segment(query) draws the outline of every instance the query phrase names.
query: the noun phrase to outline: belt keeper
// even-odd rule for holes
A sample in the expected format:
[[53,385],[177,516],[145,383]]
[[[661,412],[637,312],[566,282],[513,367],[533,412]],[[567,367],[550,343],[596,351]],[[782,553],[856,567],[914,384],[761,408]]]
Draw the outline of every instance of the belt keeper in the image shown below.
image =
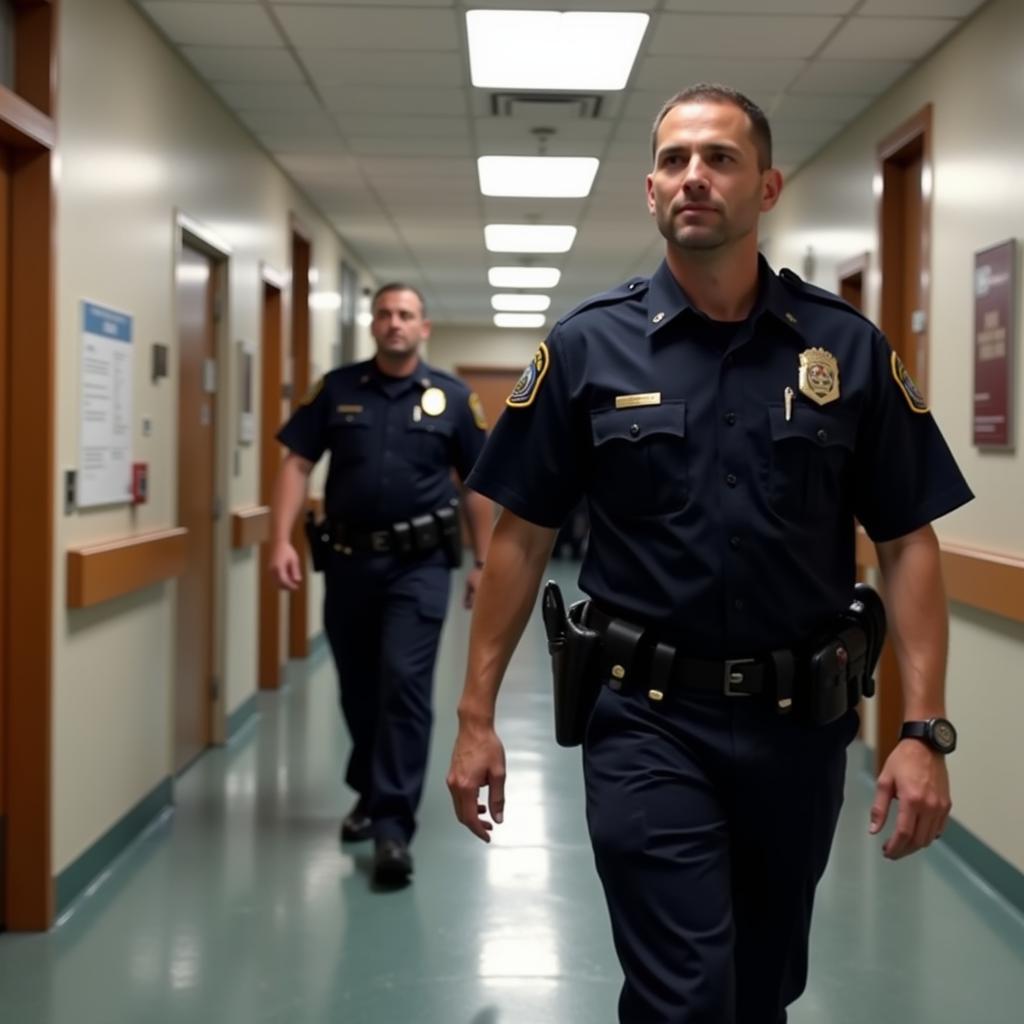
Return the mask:
[[779,650],[771,653],[775,678],[775,691],[776,711],[780,714],[787,714],[792,710],[793,696],[794,666],[794,657],[791,650]]
[[621,688],[622,683],[630,677],[637,647],[643,634],[642,628],[619,619],[611,619],[604,632],[604,645],[608,660],[612,661],[611,675],[613,688]]

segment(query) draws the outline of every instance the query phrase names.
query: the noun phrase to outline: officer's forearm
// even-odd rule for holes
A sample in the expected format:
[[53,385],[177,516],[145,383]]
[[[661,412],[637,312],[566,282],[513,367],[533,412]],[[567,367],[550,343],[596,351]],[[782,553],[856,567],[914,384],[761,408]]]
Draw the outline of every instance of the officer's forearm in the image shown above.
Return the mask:
[[902,538],[876,545],[884,581],[890,634],[901,673],[905,720],[916,720],[945,715],[944,691],[948,637],[948,611],[942,578],[938,542],[931,527],[927,526]]
[[271,508],[271,529],[272,541],[276,544],[288,541],[296,518],[305,500],[309,475],[313,465],[310,461],[291,452],[282,463],[274,487]]
[[458,708],[460,721],[493,725],[495,703],[504,673],[535,603],[541,577],[549,559],[557,531],[531,524],[503,510],[494,529],[483,575],[474,606],[465,686]]
[[493,518],[493,504],[489,499],[478,493],[468,489],[463,490],[463,507],[473,546],[475,560],[481,562],[486,559],[492,530]]

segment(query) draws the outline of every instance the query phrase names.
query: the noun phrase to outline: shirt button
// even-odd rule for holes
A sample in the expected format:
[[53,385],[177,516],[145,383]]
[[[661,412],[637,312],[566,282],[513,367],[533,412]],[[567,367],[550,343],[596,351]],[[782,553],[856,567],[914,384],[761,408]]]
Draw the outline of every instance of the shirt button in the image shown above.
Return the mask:
[[726,413],[723,418],[725,423],[730,426],[734,425],[736,423],[737,417],[735,413],[730,411],[731,412]]
[[828,440],[828,432],[824,429],[819,429],[816,435],[819,442],[824,443]]
[[729,541],[730,547],[734,550],[738,549],[741,545],[741,540],[739,536],[732,536]]
[[640,431],[640,428],[638,424],[635,423],[630,426],[629,431],[631,435],[635,437],[639,435]]
[[735,474],[730,473],[726,475],[725,480],[726,484],[730,487],[735,487],[738,481]]
[[736,611],[743,611],[745,604],[744,600],[741,598],[736,598],[733,602],[733,606]]

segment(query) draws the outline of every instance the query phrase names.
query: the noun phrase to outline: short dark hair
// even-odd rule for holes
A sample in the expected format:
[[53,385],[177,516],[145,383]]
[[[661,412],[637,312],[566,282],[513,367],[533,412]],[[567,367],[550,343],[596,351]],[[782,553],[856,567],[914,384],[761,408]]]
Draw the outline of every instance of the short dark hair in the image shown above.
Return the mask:
[[425,299],[421,291],[416,287],[410,284],[398,281],[394,281],[385,284],[379,287],[373,295],[371,302],[371,309],[375,309],[378,299],[385,293],[397,291],[409,291],[416,295],[421,305],[421,314],[425,319],[427,311],[427,307]]
[[652,149],[652,158],[656,157],[658,132],[664,119],[673,108],[682,104],[695,101],[708,101],[731,104],[743,111],[751,122],[751,133],[758,155],[760,171],[772,167],[772,142],[771,129],[767,118],[762,109],[745,95],[729,87],[713,83],[696,83],[679,92],[664,103],[654,122],[651,135]]

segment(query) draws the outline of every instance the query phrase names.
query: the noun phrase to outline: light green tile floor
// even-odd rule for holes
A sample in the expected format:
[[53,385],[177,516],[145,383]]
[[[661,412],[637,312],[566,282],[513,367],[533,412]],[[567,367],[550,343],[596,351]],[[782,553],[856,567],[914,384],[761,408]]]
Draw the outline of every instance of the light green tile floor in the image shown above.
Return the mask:
[[[514,661],[500,704],[500,725],[509,760],[507,820],[488,849],[455,824],[443,781],[454,732],[454,705],[461,686],[468,622],[455,587],[437,675],[437,726],[420,833],[415,844],[416,880],[407,890],[384,894],[369,891],[369,847],[339,848],[336,825],[352,799],[339,782],[348,744],[336,710],[333,670],[325,657],[291,669],[291,682],[280,694],[259,696],[259,714],[230,748],[208,752],[176,784],[176,808],[135,844],[47,936],[0,935],[0,1020],[5,1024],[327,1024],[612,1024],[620,977],[585,834],[578,752],[558,749],[551,738],[546,658],[539,622],[535,620]],[[871,793],[857,748],[853,748],[846,806],[831,866],[819,892],[809,989],[791,1011],[791,1024],[1018,1024],[1024,1017],[1024,923],[973,881],[941,846],[897,865],[885,862],[865,830]]]

